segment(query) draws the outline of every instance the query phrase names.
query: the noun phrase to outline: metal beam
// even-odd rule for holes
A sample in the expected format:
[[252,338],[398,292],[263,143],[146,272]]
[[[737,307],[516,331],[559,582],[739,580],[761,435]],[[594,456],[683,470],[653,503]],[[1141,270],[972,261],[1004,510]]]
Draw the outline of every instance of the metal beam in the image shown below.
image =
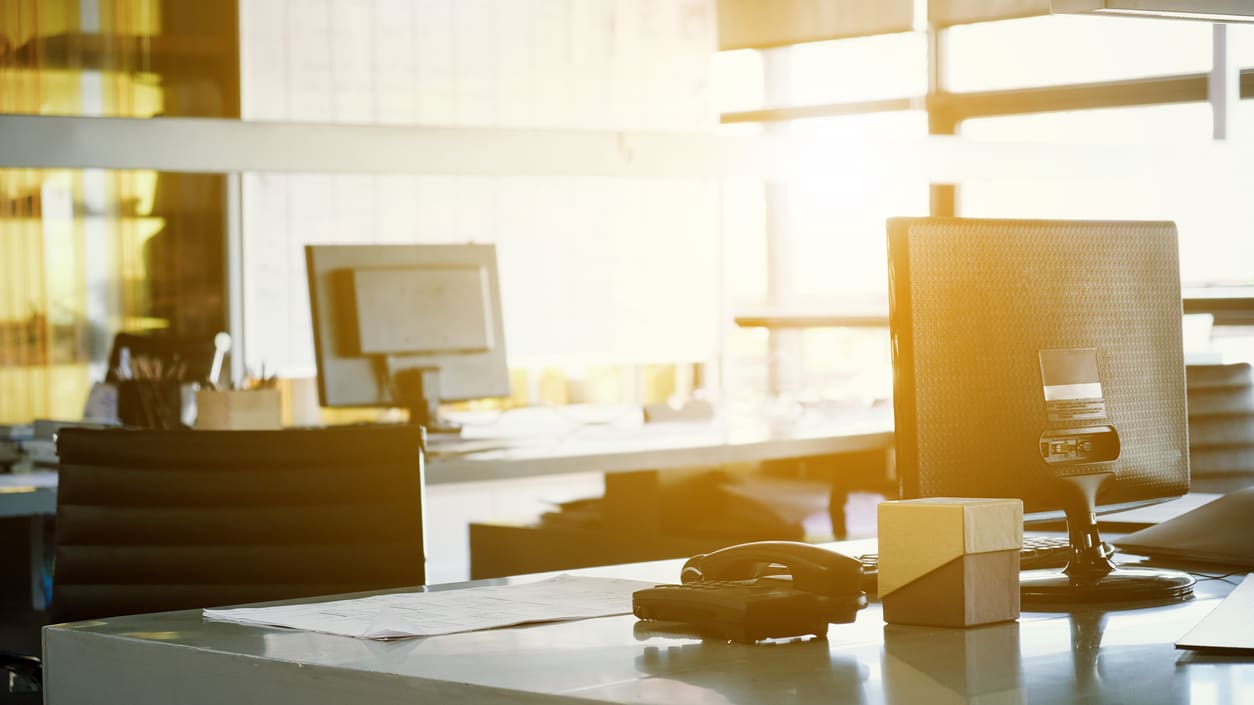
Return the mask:
[[1207,101],[1207,75],[1201,74],[1149,79],[1132,80],[980,92],[938,94],[930,101],[929,110],[940,110],[950,115],[957,121],[973,118],[1062,111]]
[[[950,136],[957,134],[958,122],[952,114],[934,103],[934,98],[946,91],[946,65],[949,33],[931,21],[927,30],[928,60],[927,108],[928,134],[935,136],[941,135]],[[929,214],[934,217],[952,217],[958,214],[959,193],[957,184],[931,182],[929,186]]]
[[[953,93],[940,91],[929,101],[924,95],[885,100],[819,104],[727,113],[721,118],[724,123],[766,122],[928,108],[932,121],[940,124],[969,118],[1032,113],[1207,101],[1209,74],[1200,73],[1164,77],[980,92]],[[1254,99],[1254,68],[1239,71],[1239,94],[1241,99]]]
[[951,135],[899,141],[821,138],[811,135],[772,135],[734,136],[563,131],[294,125],[203,119],[69,118],[0,114],[0,165],[6,168],[133,169],[215,173],[260,172],[436,174],[533,177],[562,176],[806,179],[853,170],[863,179],[899,182],[905,175],[943,184],[990,178],[1071,178],[1077,173],[1121,178],[1160,173],[1164,166],[1246,175],[1252,148],[1235,142],[1206,145],[1122,145],[977,143]]
[[245,309],[243,253],[244,246],[243,217],[243,175],[238,173],[226,174],[225,210],[226,214],[224,245],[226,308],[224,319],[233,344],[229,354],[230,365],[228,373],[230,382],[236,383],[244,378],[247,342],[243,333],[245,329],[244,313]]
[[0,114],[0,162],[4,167],[142,169],[182,172],[223,173],[240,172],[383,173],[512,176],[705,176],[720,173],[724,151],[718,138],[701,134],[662,134],[595,131],[285,123],[271,123],[205,118],[94,118]]
[[722,124],[783,122],[794,120],[910,110],[923,110],[926,104],[923,97],[907,97],[901,98],[869,101],[823,104],[722,113],[720,120]]
[[1213,25],[1212,42],[1213,59],[1208,81],[1208,99],[1212,108],[1213,139],[1219,140],[1230,139],[1237,123],[1235,119],[1237,105],[1240,99],[1240,73],[1232,47],[1231,38],[1226,24],[1217,23]]

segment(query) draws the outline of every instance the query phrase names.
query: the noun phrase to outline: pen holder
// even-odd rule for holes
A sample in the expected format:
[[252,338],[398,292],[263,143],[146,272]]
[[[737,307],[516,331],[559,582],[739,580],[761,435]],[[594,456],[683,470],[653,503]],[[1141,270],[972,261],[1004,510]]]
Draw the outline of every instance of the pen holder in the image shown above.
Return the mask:
[[250,390],[224,390],[202,389],[197,393],[197,416],[195,428],[205,430],[264,430],[281,428],[282,413],[280,392],[276,387]]
[[878,507],[878,591],[886,623],[931,626],[964,627],[1014,620],[1020,613],[1019,572],[1019,550],[1022,544],[1022,502],[1017,499],[977,499],[931,498],[883,502]]
[[177,380],[127,379],[117,382],[116,412],[118,421],[127,426],[168,430],[186,428],[184,395],[184,385]]

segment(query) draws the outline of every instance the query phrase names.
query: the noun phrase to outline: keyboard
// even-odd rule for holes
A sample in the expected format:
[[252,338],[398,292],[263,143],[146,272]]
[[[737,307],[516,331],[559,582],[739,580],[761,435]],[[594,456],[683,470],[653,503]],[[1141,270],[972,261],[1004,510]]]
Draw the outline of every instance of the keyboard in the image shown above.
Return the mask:
[[[1020,562],[1021,570],[1027,570],[1049,568],[1060,568],[1066,565],[1071,556],[1071,548],[1069,538],[1065,536],[1025,536],[1020,551]],[[863,568],[862,588],[868,592],[874,591],[877,584],[878,568],[878,553],[868,553],[857,556]]]

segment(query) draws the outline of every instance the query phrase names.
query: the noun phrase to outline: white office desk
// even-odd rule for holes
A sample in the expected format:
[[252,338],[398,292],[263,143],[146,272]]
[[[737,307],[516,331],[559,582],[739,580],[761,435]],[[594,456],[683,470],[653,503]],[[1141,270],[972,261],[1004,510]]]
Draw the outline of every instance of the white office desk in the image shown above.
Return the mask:
[[[865,409],[827,415],[813,414],[771,422],[761,418],[719,418],[710,422],[640,423],[638,407],[634,412],[541,408],[510,411],[498,421],[468,426],[461,439],[432,438],[424,472],[429,485],[481,482],[576,473],[621,473],[824,456],[860,451],[889,450],[892,446],[892,416],[890,408]],[[27,475],[0,475],[0,516],[54,514],[56,503],[56,475],[54,471]],[[31,540],[43,551],[42,533],[32,525]],[[41,567],[32,563],[32,585],[39,584]],[[23,486],[6,494],[5,482]],[[465,541],[464,536],[444,541]]]
[[0,517],[34,516],[55,514],[57,475],[55,471],[42,470],[31,472],[5,473],[0,474]]
[[761,418],[717,418],[713,421],[642,424],[630,419],[602,424],[567,423],[558,427],[540,425],[534,433],[521,424],[500,431],[501,437],[493,437],[494,427],[467,427],[461,440],[431,438],[426,474],[427,484],[483,481],[584,472],[616,472],[710,466],[829,455],[870,450],[888,450],[892,445],[892,409],[886,407],[826,415],[812,414],[793,419],[770,422]]
[[48,538],[45,534],[44,517],[54,515],[56,511],[56,492],[57,472],[46,470],[0,474],[0,518],[28,517],[26,536],[21,539],[27,541],[29,561],[26,569],[29,579],[32,609],[41,610],[46,607],[48,597],[44,588],[45,562],[50,560]]
[[[661,633],[628,615],[564,623],[384,642],[203,621],[198,610],[119,618],[47,627],[44,634],[46,704],[53,705],[101,703],[217,705],[223,702],[318,705],[338,703],[633,703],[640,704],[711,703],[747,705],[866,703],[1104,703],[1233,705],[1254,702],[1254,658],[1207,656],[1175,650],[1171,643],[1200,621],[1232,585],[1202,579],[1196,600],[1175,605],[1106,612],[1088,606],[1071,612],[1024,613],[1018,622],[966,630],[885,626],[877,602],[859,613],[854,624],[830,626],[827,640],[808,639],[751,646],[705,640],[680,632]],[[656,581],[674,581],[679,560],[578,571]]]
[[[604,473],[604,524],[589,528],[552,527],[538,522],[538,513],[532,517],[480,515],[468,517],[469,577],[477,578],[680,556],[713,548],[728,539],[700,535],[686,536],[662,529],[673,517],[662,512],[668,506],[660,471],[818,458],[828,459],[842,454],[869,452],[874,482],[885,485],[891,467],[889,452],[893,444],[891,407],[876,407],[824,414],[816,412],[770,421],[763,417],[721,416],[712,421],[641,423],[639,409],[621,411],[592,409],[604,423],[580,423],[579,410],[535,408],[508,411],[503,423],[465,427],[461,443],[470,449],[498,443],[502,446],[467,454],[448,454],[435,438],[426,468],[427,484],[433,485],[579,473]],[[842,481],[859,486],[861,469],[835,473],[833,486]],[[844,529],[843,501],[837,499],[833,525]],[[785,537],[751,530],[737,540]],[[539,417],[534,432],[526,423],[528,416]]]
[[[825,416],[813,415],[774,423],[759,419],[718,419],[708,422],[672,422],[645,424],[630,419],[602,424],[511,424],[500,429],[490,426],[468,428],[463,438],[431,438],[426,464],[427,484],[475,482],[586,472],[614,472],[707,466],[828,455],[892,447],[892,412],[886,407]],[[30,473],[0,474],[0,517],[55,513],[56,474],[53,470]]]

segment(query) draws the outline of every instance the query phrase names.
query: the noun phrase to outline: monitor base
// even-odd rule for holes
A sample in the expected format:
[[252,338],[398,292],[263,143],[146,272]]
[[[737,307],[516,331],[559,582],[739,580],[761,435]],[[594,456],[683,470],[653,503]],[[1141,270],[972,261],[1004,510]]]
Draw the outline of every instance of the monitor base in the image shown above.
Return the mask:
[[1142,568],[1116,567],[1108,573],[1096,578],[1073,577],[1062,572],[1047,570],[1026,571],[1021,574],[1020,585],[1021,602],[1026,605],[1054,605],[1075,603],[1134,602],[1172,602],[1187,599],[1192,593],[1195,580],[1191,575],[1177,571]]
[[1066,476],[1058,478],[1067,489],[1064,502],[1072,554],[1067,566],[1060,572],[1041,570],[1021,573],[1020,590],[1021,603],[1030,606],[1044,606],[1080,603],[1116,603],[1172,602],[1187,599],[1192,595],[1195,578],[1185,573],[1171,570],[1136,567],[1119,567],[1111,559],[1112,549],[1102,541],[1096,521],[1096,498],[1099,487],[1114,475],[1108,472]]

